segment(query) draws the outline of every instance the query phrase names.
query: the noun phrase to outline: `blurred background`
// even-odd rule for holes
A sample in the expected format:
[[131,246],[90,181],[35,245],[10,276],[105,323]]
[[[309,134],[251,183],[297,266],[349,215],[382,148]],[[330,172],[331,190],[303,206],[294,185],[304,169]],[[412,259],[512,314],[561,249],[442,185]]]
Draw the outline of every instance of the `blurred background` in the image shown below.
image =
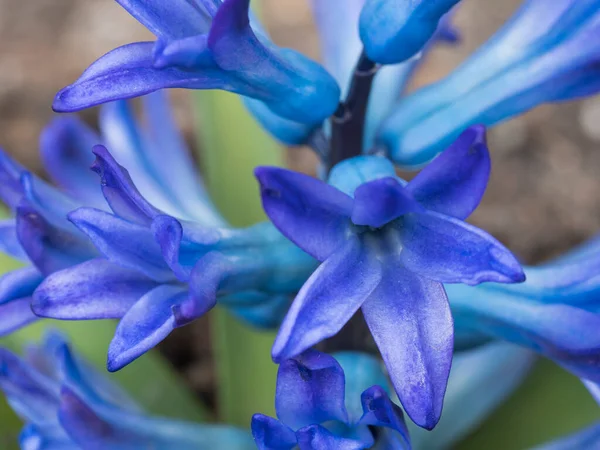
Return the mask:
[[[490,134],[493,170],[491,182],[481,206],[471,218],[472,222],[485,229],[502,241],[526,263],[536,263],[567,250],[600,230],[600,118],[600,99],[589,99],[581,102],[545,106],[494,128]],[[38,137],[41,129],[53,115],[50,106],[55,92],[75,80],[93,60],[115,47],[128,42],[151,39],[151,35],[112,0],[0,0],[0,145],[22,163],[43,175],[38,156]],[[520,4],[521,0],[463,0],[455,21],[464,39],[458,47],[437,47],[417,74],[413,88],[439,79],[451,70],[491,35]],[[214,379],[209,361],[211,357],[206,340],[206,323],[202,319],[172,335],[161,348],[198,393],[210,401]],[[266,23],[277,44],[298,49],[318,60],[319,56],[318,41],[306,0],[263,0]],[[191,143],[193,118],[186,92],[173,92],[177,116]],[[314,159],[307,149],[290,149],[287,157],[295,167],[309,172],[314,170]],[[95,118],[95,110],[82,113],[91,124]]]

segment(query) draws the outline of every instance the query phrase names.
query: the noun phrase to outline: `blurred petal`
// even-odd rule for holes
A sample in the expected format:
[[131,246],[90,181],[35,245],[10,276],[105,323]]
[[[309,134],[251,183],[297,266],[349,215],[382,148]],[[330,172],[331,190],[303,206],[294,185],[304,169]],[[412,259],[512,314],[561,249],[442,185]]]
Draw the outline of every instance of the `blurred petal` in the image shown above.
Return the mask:
[[513,255],[500,243],[482,230],[452,217],[429,211],[424,214],[411,214],[404,217],[402,226],[397,228],[403,247],[400,256],[401,262],[407,269],[424,277],[443,283],[462,283],[473,285],[488,281],[503,283],[521,282],[525,280],[525,276],[520,265]]
[[[219,303],[227,307],[237,317],[241,320],[259,329],[275,329],[279,327],[292,302],[293,298],[289,295],[266,294],[261,292],[254,291],[246,292],[236,293],[219,298]],[[240,299],[247,300],[249,304],[237,305]],[[237,304],[231,306],[227,306],[231,303]]]
[[536,447],[532,450],[559,450],[592,449],[598,448],[600,444],[600,424],[596,423],[580,431],[555,441]]
[[44,129],[40,137],[40,155],[45,169],[49,174],[53,181],[70,194],[84,202],[89,206],[100,206],[105,205],[98,182],[89,169],[93,162],[92,148],[102,142],[101,138],[81,120],[74,116],[61,116],[50,122]]
[[350,225],[349,218],[351,214],[352,199],[338,190],[315,178],[288,170],[270,167],[260,167],[254,170],[261,186],[261,194],[264,210],[277,228],[287,237],[318,260],[323,261],[342,245],[345,239],[345,235]]
[[252,418],[251,427],[253,436],[258,449],[261,450],[292,450],[297,444],[296,436],[293,430],[278,420],[272,418],[261,414],[255,414]]
[[23,190],[20,181],[21,176],[24,171],[22,167],[11,158],[0,148],[0,200],[6,204],[9,208],[14,209],[19,203],[23,195]]
[[0,304],[0,337],[11,333],[39,319],[32,311],[31,308],[32,297],[28,296],[15,299],[7,303]]
[[297,357],[283,361],[279,367],[275,399],[277,415],[282,422],[293,429],[297,429],[312,424],[336,420],[345,423],[349,422],[344,402],[345,377],[341,367],[334,358],[326,354],[312,350],[308,350]]
[[44,276],[34,267],[28,266],[8,272],[0,276],[0,304],[4,304],[21,297],[30,297],[34,291],[43,280]]
[[367,54],[371,60],[384,64],[393,64],[406,61],[420,51],[436,32],[440,19],[460,0],[366,0],[360,18],[360,35]]
[[156,283],[138,272],[121,267],[103,259],[94,259],[68,269],[57,272],[47,277],[35,292],[33,298],[32,308],[35,314],[39,316],[67,320],[79,320],[121,318],[134,303],[147,292],[156,286]]
[[362,306],[365,319],[379,348],[396,391],[406,412],[416,424],[427,429],[432,429],[437,423],[441,414],[443,400],[451,364],[453,344],[453,322],[444,288],[441,284],[421,278],[387,263],[387,268],[379,287]]
[[324,339],[335,335],[352,317],[378,285],[382,276],[382,269],[378,260],[367,252],[356,239],[350,239],[345,245],[326,260],[305,283],[295,299],[282,324],[272,349],[272,354],[275,361],[280,361],[297,355]]
[[413,197],[410,191],[406,190],[394,177],[388,177],[367,182],[359,186],[354,193],[354,202],[351,219],[354,224],[367,226],[375,228],[380,228],[392,221],[405,214],[413,212],[425,212],[423,208]]
[[309,425],[297,431],[298,446],[299,450],[362,450],[370,447],[371,442],[363,442],[360,440],[351,439],[337,436],[334,435],[321,425]]
[[428,209],[460,219],[465,219],[475,210],[484,194],[488,181],[491,169],[490,157],[486,142],[485,128],[481,126],[474,126],[463,132],[460,136],[452,145],[429,164],[407,185],[407,189],[421,205]]
[[29,260],[23,248],[18,240],[16,228],[16,224],[14,219],[8,219],[6,220],[0,220],[0,252],[4,253],[12,257],[25,262]]
[[173,308],[181,303],[187,296],[186,290],[178,286],[161,285],[150,291],[138,300],[127,312],[120,321],[108,351],[108,370],[112,372],[120,369],[151,349],[163,340],[176,326]]

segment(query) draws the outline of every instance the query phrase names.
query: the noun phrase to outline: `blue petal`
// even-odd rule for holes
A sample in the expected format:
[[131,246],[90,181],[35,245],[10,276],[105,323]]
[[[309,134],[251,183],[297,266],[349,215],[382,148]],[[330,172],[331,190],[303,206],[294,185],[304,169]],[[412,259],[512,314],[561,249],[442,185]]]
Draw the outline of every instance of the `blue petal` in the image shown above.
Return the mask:
[[502,244],[480,229],[454,218],[430,211],[424,214],[411,214],[403,217],[402,226],[397,228],[403,247],[400,256],[403,265],[411,271],[429,279],[445,283],[462,283],[473,285],[487,281],[502,283],[523,282],[525,278],[522,268],[516,259]]
[[39,271],[46,275],[72,266],[98,255],[93,247],[78,234],[68,232],[57,228],[48,223],[37,210],[33,208],[26,203],[22,203],[17,209],[16,214],[17,232],[18,238],[29,258]]
[[0,252],[4,253],[14,258],[25,262],[28,261],[27,255],[20,243],[17,236],[15,219],[8,219],[6,220],[0,220]]
[[0,305],[21,297],[30,297],[39,284],[44,278],[42,274],[35,268],[30,266],[8,272],[0,276]]
[[205,32],[209,23],[208,18],[208,12],[202,9],[195,1],[183,0],[170,1],[168,5],[159,0],[142,1],[140,0],[116,0],[120,5],[156,36],[171,39],[176,39]]
[[360,35],[367,54],[371,60],[384,64],[393,64],[405,61],[419,52],[436,32],[440,19],[460,0],[367,0],[361,14],[360,21]]
[[352,238],[321,265],[306,282],[298,294],[281,326],[272,350],[274,360],[279,361],[299,354],[324,339],[335,335],[352,317],[378,285],[381,278],[382,269],[378,260],[364,249],[357,239]]
[[[386,121],[380,130],[379,143],[390,150],[395,161],[404,165],[419,165],[429,160],[448,145],[466,126],[481,123],[489,126],[526,111],[544,102],[559,101],[592,94],[600,88],[597,75],[598,50],[593,44],[598,34],[598,11],[596,2],[576,2],[572,0],[555,1],[550,8],[545,0],[533,0],[525,3],[512,20],[475,54],[448,77],[407,97]],[[511,50],[519,47],[518,53]]]
[[361,399],[363,406],[364,414],[360,421],[361,424],[380,427],[385,427],[397,432],[396,439],[398,445],[392,448],[397,448],[398,450],[411,448],[408,430],[404,421],[404,416],[401,408],[392,402],[387,394],[381,386],[373,386],[362,393]]
[[79,320],[121,318],[134,303],[143,295],[156,286],[156,283],[138,272],[121,267],[103,259],[94,259],[74,267],[57,272],[47,277],[35,292],[33,297],[32,308],[35,314],[40,316],[68,320]]
[[356,189],[361,185],[366,182],[395,176],[395,169],[393,165],[387,158],[372,156],[358,156],[341,162],[332,169],[329,175],[328,182],[333,186],[349,196],[353,196]]
[[4,151],[0,149],[0,200],[12,209],[15,209],[19,203],[23,195],[23,190],[20,182],[20,178],[24,170],[21,166],[9,157]]
[[335,420],[345,423],[349,422],[344,402],[345,379],[343,370],[334,358],[326,354],[312,350],[308,350],[297,357],[283,361],[278,370],[275,403],[278,418],[292,429],[297,429],[312,424],[316,424]]
[[357,188],[354,194],[354,202],[351,220],[356,225],[361,225],[375,228],[379,228],[403,215],[413,212],[425,212],[424,208],[413,198],[410,191],[406,190],[395,177],[387,177],[368,182],[361,185]]
[[294,431],[280,421],[261,414],[255,414],[252,418],[251,427],[254,440],[259,450],[291,450],[297,445],[297,440]]
[[553,360],[580,377],[596,382],[600,382],[600,372],[598,363],[600,356],[600,337],[597,332],[600,322],[600,315],[567,305],[555,304],[546,305],[523,297],[513,296],[491,290],[481,299],[477,294],[477,289],[460,286],[448,286],[452,309],[458,329],[471,330],[486,336],[502,339],[531,349]]
[[18,298],[6,303],[0,304],[0,337],[11,333],[39,319],[31,310],[32,296]]
[[176,326],[173,308],[180,304],[187,296],[186,290],[177,286],[161,285],[150,291],[143,296],[130,308],[120,321],[110,345],[108,353],[108,370],[112,372],[120,369],[130,363],[162,341]]
[[325,183],[310,176],[279,168],[261,167],[254,170],[260,183],[263,208],[275,226],[287,237],[308,253],[322,262],[343,244],[350,223],[349,218],[351,214],[352,202],[351,198]]
[[488,181],[491,169],[491,163],[486,141],[485,128],[481,126],[474,126],[465,131],[450,147],[429,164],[412,180],[407,184],[407,189],[421,205],[428,209],[460,219],[465,219],[475,210],[484,194]]
[[361,440],[350,439],[342,437],[336,436],[320,425],[310,425],[297,431],[296,435],[298,440],[298,446],[300,450],[360,450],[370,448],[372,444],[371,441],[364,442]]
[[362,306],[365,319],[379,348],[396,391],[406,412],[416,424],[427,429],[432,429],[437,423],[441,414],[443,398],[451,366],[453,343],[453,322],[443,285],[416,276],[388,262],[382,281],[377,289]]
[[172,281],[174,276],[162,257],[160,246],[155,240],[152,232],[146,227],[129,222],[111,214],[91,208],[80,208],[69,214],[69,219],[82,231],[87,235],[99,251],[108,259],[116,264],[129,269],[137,270],[152,279],[161,282]]
[[55,119],[46,126],[42,132],[40,139],[40,155],[45,169],[49,174],[53,181],[70,194],[90,206],[100,206],[105,205],[97,180],[89,170],[93,162],[92,148],[102,142],[101,138],[83,122],[76,117],[63,116]]
[[100,176],[100,182],[104,196],[110,207],[116,214],[124,219],[137,223],[144,224],[149,224],[154,217],[162,213],[144,198],[133,183],[126,169],[119,165],[105,147],[101,146],[95,146],[93,152],[97,157],[91,169]]
[[411,429],[411,437],[415,448],[424,448],[433,450],[449,448],[473,431],[517,389],[529,373],[536,358],[532,352],[514,345],[503,343],[492,343],[467,352],[455,352],[444,402],[442,418],[432,433],[418,428]]

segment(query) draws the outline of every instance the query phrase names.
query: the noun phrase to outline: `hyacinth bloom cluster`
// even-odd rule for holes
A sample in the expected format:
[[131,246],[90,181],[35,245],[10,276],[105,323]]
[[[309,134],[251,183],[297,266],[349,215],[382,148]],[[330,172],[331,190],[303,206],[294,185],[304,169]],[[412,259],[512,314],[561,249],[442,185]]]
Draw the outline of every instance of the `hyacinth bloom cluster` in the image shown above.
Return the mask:
[[[580,378],[597,400],[600,381],[600,241],[597,237],[566,256],[536,267],[522,267],[509,250],[487,233],[465,222],[483,198],[492,167],[484,129],[540,104],[591,95],[598,90],[597,44],[600,0],[526,0],[510,21],[447,78],[403,96],[412,73],[434,43],[459,40],[450,22],[459,0],[310,0],[323,52],[323,66],[294,51],[277,47],[250,10],[250,0],[116,0],[120,5],[156,36],[156,41],[127,44],[100,57],[73,84],[59,91],[52,107],[62,113],[102,104],[98,134],[73,116],[54,120],[41,135],[41,155],[52,186],[0,153],[0,197],[14,215],[0,224],[0,249],[26,265],[0,277],[0,334],[7,334],[42,317],[63,320],[120,319],[108,351],[108,370],[119,370],[157,345],[174,330],[206,314],[219,303],[253,328],[279,328],[271,353],[279,367],[275,402],[277,418],[256,413],[249,429],[190,424],[151,418],[73,353],[61,337],[52,335],[22,358],[2,349],[0,387],[27,425],[22,434],[21,448],[126,449],[208,448],[286,450],[448,448],[477,427],[523,381],[537,355],[548,358]],[[309,144],[320,158],[319,178],[272,166],[254,169],[268,221],[245,228],[232,227],[213,204],[170,113],[164,88],[219,89],[239,94],[258,122],[277,139],[291,145]],[[331,338],[358,325],[367,327],[379,353],[374,356],[353,351],[329,356]],[[597,424],[540,449],[595,448],[600,444]],[[395,164],[423,169],[407,183],[397,175]],[[142,96],[142,118],[134,114],[130,98]],[[412,422],[405,425],[403,409]]]
[[222,448],[234,450],[249,450],[254,448],[251,437],[247,432],[226,426],[196,424],[149,416],[124,391],[73,351],[63,337],[56,333],[49,333],[39,345],[29,346],[24,356],[20,357],[5,349],[0,347],[0,388],[11,406],[26,423],[19,438],[22,449],[97,450],[113,449],[132,450],[151,449],[162,450],[176,449],[195,450]]
[[293,359],[286,360],[280,365],[277,378],[276,401],[277,419],[257,413],[252,419],[252,434],[259,450],[324,449],[367,449],[371,448],[394,449],[410,449],[410,441],[401,409],[391,401],[384,388],[380,385],[364,386],[374,381],[385,385],[386,381],[377,361],[369,356],[361,354],[338,354],[339,361],[346,363],[344,369],[335,358],[311,349]]

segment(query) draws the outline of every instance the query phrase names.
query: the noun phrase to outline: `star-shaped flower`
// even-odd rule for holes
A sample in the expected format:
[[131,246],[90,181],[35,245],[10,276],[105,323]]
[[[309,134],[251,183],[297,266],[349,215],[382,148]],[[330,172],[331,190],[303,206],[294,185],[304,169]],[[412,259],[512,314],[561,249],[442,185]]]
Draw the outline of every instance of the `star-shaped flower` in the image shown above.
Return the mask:
[[360,308],[380,350],[400,399],[409,416],[421,427],[433,428],[439,419],[452,356],[453,342],[453,323],[443,283],[463,283],[473,285],[487,281],[506,283],[522,282],[525,277],[520,265],[511,253],[493,237],[463,221],[477,206],[484,192],[490,172],[490,161],[483,127],[473,127],[464,132],[450,148],[428,166],[408,184],[396,176],[392,164],[386,159],[373,156],[355,158],[341,163],[331,173],[329,184],[305,175],[278,168],[261,167],[255,171],[260,182],[264,209],[277,228],[301,248],[322,262],[300,291],[283,322],[272,351],[276,362],[297,355],[324,339],[335,335]]

